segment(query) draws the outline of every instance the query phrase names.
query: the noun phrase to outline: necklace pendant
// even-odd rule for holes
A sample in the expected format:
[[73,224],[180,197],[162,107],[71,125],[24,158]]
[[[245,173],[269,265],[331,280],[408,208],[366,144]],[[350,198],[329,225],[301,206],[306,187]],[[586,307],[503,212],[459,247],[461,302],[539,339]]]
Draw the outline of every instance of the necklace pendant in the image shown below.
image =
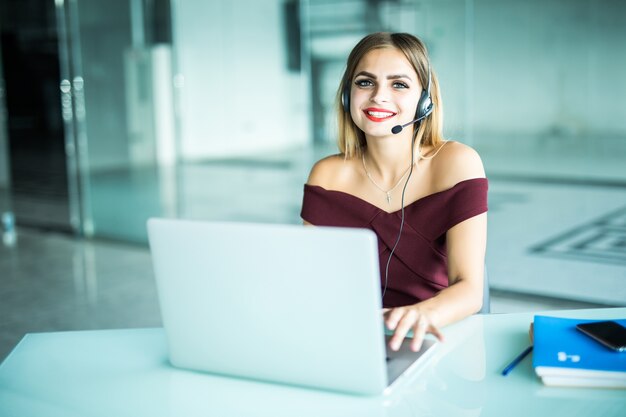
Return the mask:
[[386,197],[388,205],[389,204],[391,203],[391,197],[390,192],[386,192]]

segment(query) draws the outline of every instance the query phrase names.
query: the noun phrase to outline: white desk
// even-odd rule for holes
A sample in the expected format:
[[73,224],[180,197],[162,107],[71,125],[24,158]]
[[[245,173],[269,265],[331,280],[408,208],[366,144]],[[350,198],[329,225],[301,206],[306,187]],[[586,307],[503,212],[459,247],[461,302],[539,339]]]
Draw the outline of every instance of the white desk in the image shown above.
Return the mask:
[[[500,375],[502,368],[528,345],[528,326],[534,314],[505,314],[471,317],[444,330],[447,341],[439,347],[431,363],[390,396],[357,397],[178,370],[168,365],[165,339],[163,329],[113,330],[34,334],[27,335],[0,366],[0,416],[22,417],[27,416],[107,416],[290,416],[360,416],[506,416],[626,416],[626,390],[612,390],[546,387],[535,377],[529,356],[505,378]],[[582,318],[626,318],[626,308],[544,313],[548,315]]]

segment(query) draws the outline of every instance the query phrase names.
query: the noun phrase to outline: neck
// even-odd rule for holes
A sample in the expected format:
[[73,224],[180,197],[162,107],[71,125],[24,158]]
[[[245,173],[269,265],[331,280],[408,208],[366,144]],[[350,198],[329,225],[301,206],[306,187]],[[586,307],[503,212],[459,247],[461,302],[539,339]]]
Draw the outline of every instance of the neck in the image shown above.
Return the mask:
[[[377,138],[374,140],[367,138],[367,147],[365,151],[365,158],[368,170],[373,174],[380,178],[385,182],[393,182],[406,173],[411,163],[411,136],[399,137],[396,135],[386,138]],[[414,152],[415,157],[412,162],[417,163],[418,150],[416,145]]]

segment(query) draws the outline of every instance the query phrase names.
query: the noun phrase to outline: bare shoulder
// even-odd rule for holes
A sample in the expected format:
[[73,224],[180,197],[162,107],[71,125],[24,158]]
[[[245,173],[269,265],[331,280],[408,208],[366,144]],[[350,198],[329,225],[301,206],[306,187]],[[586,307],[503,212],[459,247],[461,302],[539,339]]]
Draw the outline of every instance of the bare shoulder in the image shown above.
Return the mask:
[[354,174],[354,160],[346,159],[343,154],[336,154],[324,158],[315,163],[315,164],[312,168],[306,184],[320,186],[326,189],[342,189],[342,184],[349,180]]
[[478,153],[470,146],[454,141],[448,141],[432,161],[432,167],[434,176],[440,188],[449,188],[462,181],[475,178],[485,178],[485,173],[482,161]]

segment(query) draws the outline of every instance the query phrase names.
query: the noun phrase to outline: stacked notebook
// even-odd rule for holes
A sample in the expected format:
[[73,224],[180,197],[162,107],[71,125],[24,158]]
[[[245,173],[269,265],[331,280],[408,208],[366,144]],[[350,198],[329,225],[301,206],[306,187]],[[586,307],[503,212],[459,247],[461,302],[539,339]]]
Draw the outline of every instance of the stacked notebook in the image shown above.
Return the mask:
[[[626,388],[626,352],[617,352],[603,346],[575,328],[577,324],[599,320],[591,320],[573,319],[542,316],[534,316],[534,337],[533,368],[545,385],[558,386],[587,387]],[[626,326],[626,320],[616,320],[621,326]]]

